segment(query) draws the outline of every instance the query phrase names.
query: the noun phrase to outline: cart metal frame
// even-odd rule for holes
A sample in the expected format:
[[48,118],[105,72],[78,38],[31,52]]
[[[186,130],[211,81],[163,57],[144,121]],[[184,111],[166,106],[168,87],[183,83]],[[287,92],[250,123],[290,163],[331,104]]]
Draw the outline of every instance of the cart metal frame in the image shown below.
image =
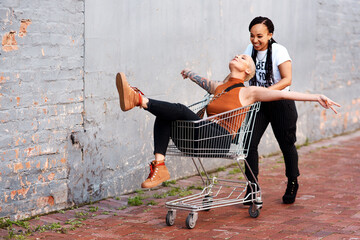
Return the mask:
[[[195,227],[199,211],[209,211],[210,209],[245,203],[249,203],[249,215],[255,218],[259,216],[262,207],[261,192],[258,182],[253,183],[249,181],[245,174],[245,165],[249,168],[254,179],[256,179],[246,159],[248,152],[256,115],[260,108],[260,101],[254,104],[223,113],[196,121],[177,121],[173,122],[172,127],[171,139],[166,155],[191,158],[204,186],[200,193],[194,194],[174,200],[166,202],[165,206],[169,209],[166,218],[166,225],[171,226],[175,223],[176,211],[180,210],[191,211],[185,221],[187,228],[191,229]],[[228,159],[236,161],[236,167],[239,169],[245,180],[220,179],[210,176],[204,166],[203,161],[204,158]],[[208,133],[213,130],[207,126],[217,124],[230,131],[226,134],[215,135]],[[208,94],[203,100],[188,107],[195,112],[207,105],[211,98]],[[215,147],[207,142],[211,142],[218,141]],[[246,194],[247,187],[252,191]],[[228,142],[231,141],[230,147]]]

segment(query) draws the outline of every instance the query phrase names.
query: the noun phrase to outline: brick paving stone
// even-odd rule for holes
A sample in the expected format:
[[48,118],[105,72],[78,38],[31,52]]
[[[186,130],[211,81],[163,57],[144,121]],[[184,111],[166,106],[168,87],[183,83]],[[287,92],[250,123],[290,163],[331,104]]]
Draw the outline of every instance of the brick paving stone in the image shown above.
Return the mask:
[[8,235],[8,230],[2,229],[0,227],[0,236],[3,237]]
[[[72,239],[77,240],[100,239],[196,239],[321,239],[331,240],[336,239],[360,239],[360,188],[354,186],[360,182],[360,154],[358,150],[360,145],[360,130],[351,134],[322,141],[305,146],[299,149],[299,164],[301,175],[299,179],[300,186],[296,203],[289,205],[282,204],[281,199],[286,187],[286,182],[282,157],[278,155],[260,159],[260,171],[259,180],[262,191],[264,204],[259,217],[254,219],[249,216],[247,206],[239,205],[212,209],[207,212],[199,212],[199,218],[194,229],[186,229],[185,222],[188,212],[178,210],[174,226],[169,227],[164,223],[167,210],[164,205],[166,201],[176,199],[177,195],[160,199],[154,198],[154,194],[160,195],[169,191],[172,187],[161,187],[151,190],[145,190],[142,195],[147,197],[143,200],[145,204],[153,200],[157,205],[126,206],[128,199],[140,193],[134,193],[107,199],[71,210],[67,210],[30,220],[30,225],[34,228],[39,225],[49,225],[53,223],[59,223],[68,230],[66,234],[53,231],[41,232],[36,232],[27,239]],[[183,180],[178,180],[174,186],[181,187],[202,185],[199,177],[191,177]],[[231,167],[224,171],[216,173],[221,178],[229,178],[236,179],[238,175],[229,174]],[[73,221],[77,220],[82,223],[78,225],[65,224],[69,219]],[[0,238],[8,234],[6,230],[0,228]],[[74,230],[69,229],[74,226]]]
[[356,240],[360,239],[360,238],[353,235],[343,234],[332,234],[332,235],[322,238],[324,240],[337,240],[341,239],[352,240]]

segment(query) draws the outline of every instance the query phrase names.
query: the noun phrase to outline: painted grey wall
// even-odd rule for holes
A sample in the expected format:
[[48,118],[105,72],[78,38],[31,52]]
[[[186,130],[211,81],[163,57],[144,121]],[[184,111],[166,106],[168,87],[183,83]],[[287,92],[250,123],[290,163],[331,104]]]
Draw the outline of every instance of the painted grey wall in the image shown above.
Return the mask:
[[[179,72],[186,67],[215,80],[221,80],[229,73],[227,63],[235,54],[242,53],[249,43],[248,23],[256,16],[262,15],[271,18],[275,25],[275,39],[287,48],[293,60],[293,90],[308,92],[322,92],[342,104],[338,115],[322,109],[313,103],[297,103],[299,116],[297,137],[300,144],[359,129],[360,125],[359,70],[360,31],[358,27],[360,20],[360,2],[356,0],[275,0],[206,0],[103,0],[72,0],[57,2],[41,0],[35,1],[4,0],[0,2],[0,31],[3,41],[0,58],[0,173],[0,215],[21,218],[122,194],[139,188],[148,173],[147,165],[153,158],[152,130],[154,117],[144,110],[135,109],[125,113],[121,112],[115,85],[115,74],[119,71],[125,72],[131,84],[138,87],[150,98],[190,104],[200,99],[206,93],[189,80],[183,80]],[[195,170],[190,160],[170,157],[166,161],[173,179],[195,174]],[[265,155],[279,150],[270,128],[260,144],[260,153]],[[229,163],[211,159],[205,162],[210,169]],[[4,44],[5,37],[15,36],[18,44]],[[27,19],[31,20],[26,35],[22,35],[21,26],[27,23]]]
[[[144,1],[140,0],[122,1],[109,0],[104,2],[86,1],[85,60],[85,99],[86,117],[85,130],[96,134],[96,140],[87,134],[89,143],[84,159],[92,164],[88,168],[94,170],[100,168],[108,174],[96,174],[100,178],[98,187],[104,196],[111,196],[136,189],[147,175],[146,171],[148,162],[152,160],[152,128],[154,117],[145,111],[137,109],[124,113],[119,108],[118,96],[115,87],[115,74],[119,71],[125,72],[130,84],[138,87],[149,97],[174,102],[191,103],[201,98],[204,92],[193,83],[182,79],[179,72],[186,67],[212,79],[221,80],[228,74],[228,62],[235,54],[243,52],[249,42],[248,24],[255,16],[264,15],[272,19],[275,25],[275,40],[286,46],[293,59],[293,90],[309,92],[323,92],[343,104],[339,115],[320,109],[315,103],[299,103],[298,144],[308,141],[314,141],[359,128],[358,117],[359,102],[356,92],[359,88],[358,73],[358,55],[350,52],[359,48],[358,34],[355,28],[358,17],[359,2],[353,1],[287,1],[172,1],[160,0]],[[191,162],[185,159],[167,158],[173,179],[193,172]],[[260,154],[266,154],[279,150],[270,128],[265,135],[260,146]],[[216,167],[217,160],[209,165]],[[346,41],[352,35],[352,42]]]

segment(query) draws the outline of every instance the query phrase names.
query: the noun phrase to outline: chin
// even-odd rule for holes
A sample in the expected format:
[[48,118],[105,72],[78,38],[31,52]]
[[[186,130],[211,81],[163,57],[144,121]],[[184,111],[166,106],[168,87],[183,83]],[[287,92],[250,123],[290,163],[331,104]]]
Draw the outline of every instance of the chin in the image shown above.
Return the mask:
[[233,60],[229,62],[229,67],[235,66],[236,62],[237,61]]
[[230,61],[229,65],[229,69],[231,73],[232,72],[234,68],[234,63],[233,65]]

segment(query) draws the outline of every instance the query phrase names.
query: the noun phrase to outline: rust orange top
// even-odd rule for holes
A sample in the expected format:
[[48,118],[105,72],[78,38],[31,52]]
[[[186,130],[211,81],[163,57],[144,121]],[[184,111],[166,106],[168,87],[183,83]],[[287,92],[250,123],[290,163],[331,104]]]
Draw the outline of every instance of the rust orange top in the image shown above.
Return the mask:
[[[218,98],[214,100],[208,105],[206,110],[209,117],[217,114],[227,112],[243,106],[239,99],[239,93],[242,88],[240,87],[231,89],[229,92],[224,93]],[[236,134],[240,127],[245,117],[248,108],[241,110],[227,114],[220,117],[215,118],[214,121],[227,130],[232,134]],[[214,96],[219,94],[232,85],[245,82],[242,79],[230,78],[227,82],[217,87],[215,90]]]

